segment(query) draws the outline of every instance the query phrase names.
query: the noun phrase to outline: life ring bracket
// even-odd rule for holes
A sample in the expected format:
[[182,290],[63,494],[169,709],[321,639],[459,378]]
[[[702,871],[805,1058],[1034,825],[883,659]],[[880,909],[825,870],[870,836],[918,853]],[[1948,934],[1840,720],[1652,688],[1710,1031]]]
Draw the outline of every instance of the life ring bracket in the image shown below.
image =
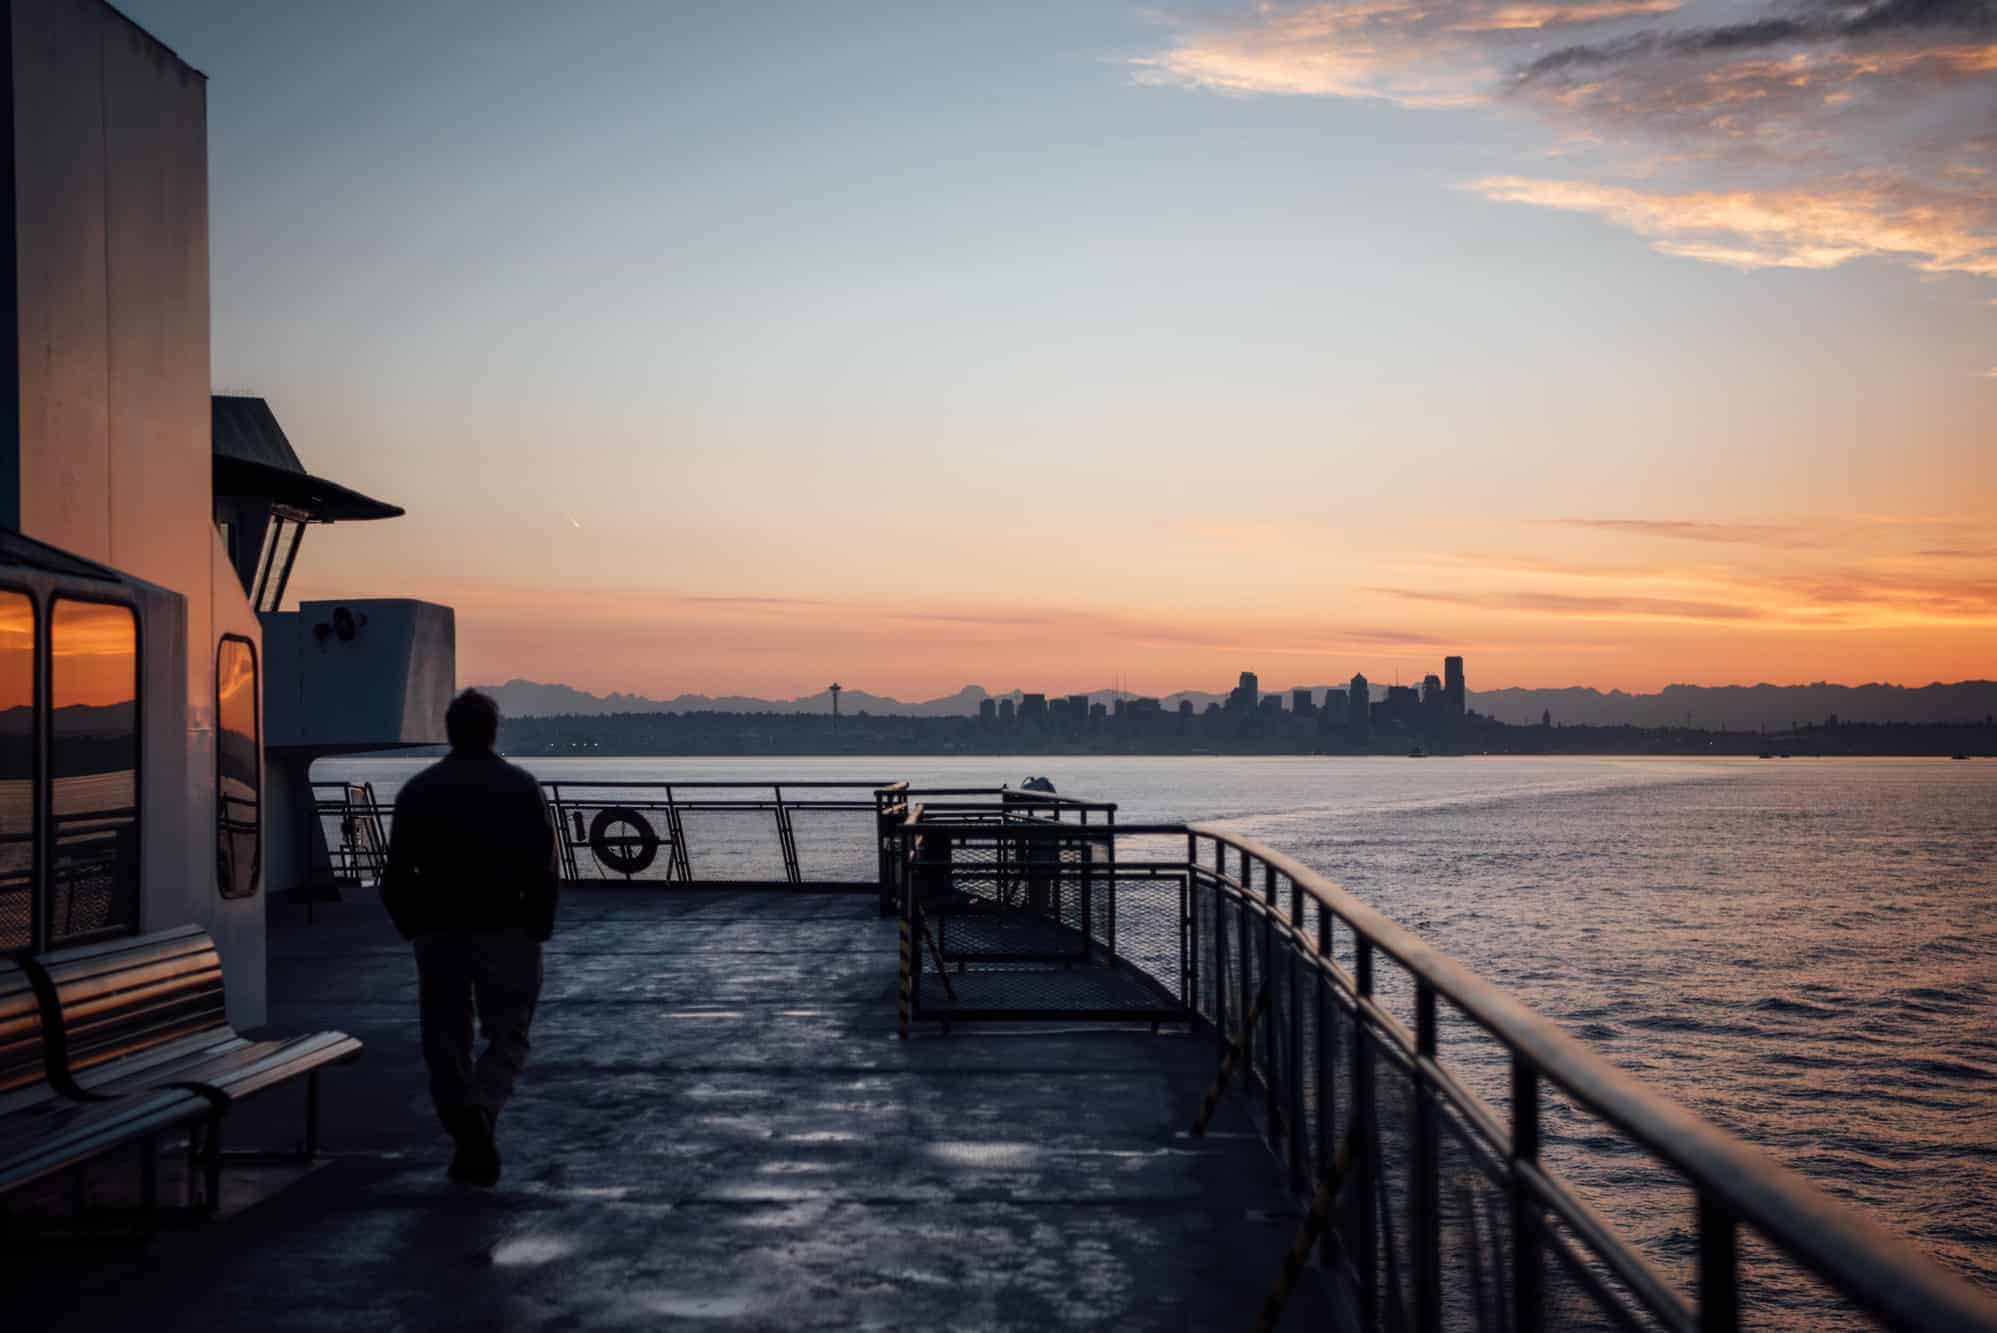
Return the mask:
[[[589,826],[588,845],[595,858],[609,870],[628,877],[641,873],[653,864],[660,846],[660,838],[641,812],[628,807],[612,806],[597,811]],[[629,826],[630,832],[614,831],[620,826]]]

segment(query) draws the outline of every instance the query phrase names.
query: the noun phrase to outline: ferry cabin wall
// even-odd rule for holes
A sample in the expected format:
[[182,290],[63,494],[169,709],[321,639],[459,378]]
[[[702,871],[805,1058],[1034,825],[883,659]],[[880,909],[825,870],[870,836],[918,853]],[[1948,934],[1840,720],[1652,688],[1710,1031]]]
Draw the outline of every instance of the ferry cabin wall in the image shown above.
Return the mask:
[[199,921],[221,945],[232,1022],[260,1024],[265,1012],[264,895],[225,901],[217,886],[215,773],[216,659],[220,638],[233,633],[261,646],[260,628],[212,525],[206,79],[114,10],[96,0],[3,0],[10,29],[9,99],[12,121],[18,413],[0,431],[0,524],[179,594],[179,615],[148,605],[142,645],[142,930]]

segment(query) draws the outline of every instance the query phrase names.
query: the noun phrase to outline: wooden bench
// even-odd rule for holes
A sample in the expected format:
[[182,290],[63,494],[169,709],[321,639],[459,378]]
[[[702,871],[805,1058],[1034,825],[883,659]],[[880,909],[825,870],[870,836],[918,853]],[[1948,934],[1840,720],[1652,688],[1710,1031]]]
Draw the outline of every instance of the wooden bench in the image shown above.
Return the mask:
[[42,1007],[31,978],[17,965],[0,960],[0,1195],[80,1166],[114,1150],[136,1143],[141,1151],[141,1195],[148,1209],[157,1203],[157,1143],[163,1132],[196,1125],[219,1114],[209,1100],[186,1088],[160,1088],[110,1100],[69,1098],[52,1082]]
[[328,1031],[284,1039],[252,1041],[227,1024],[220,956],[206,930],[190,925],[145,935],[87,945],[29,960],[55,1013],[48,1031],[56,1081],[85,1099],[120,1098],[158,1089],[186,1089],[206,1099],[219,1114],[202,1125],[201,1142],[189,1145],[205,1159],[207,1204],[212,1208],[218,1197],[221,1160],[221,1113],[247,1097],[299,1078],[306,1080],[305,1132],[301,1149],[286,1156],[310,1160],[318,1149],[318,1071],[357,1058],[363,1043],[345,1033]]

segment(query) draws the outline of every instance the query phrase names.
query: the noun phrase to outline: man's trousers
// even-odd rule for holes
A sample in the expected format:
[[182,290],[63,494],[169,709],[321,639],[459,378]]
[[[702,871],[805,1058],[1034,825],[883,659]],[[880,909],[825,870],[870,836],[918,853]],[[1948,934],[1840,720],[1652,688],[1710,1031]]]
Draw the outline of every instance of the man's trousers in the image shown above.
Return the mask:
[[[432,1098],[440,1118],[449,1127],[465,1106],[481,1107],[496,1119],[526,1062],[529,1046],[528,1032],[542,983],[542,946],[522,929],[487,931],[446,931],[420,935],[414,945],[418,965],[422,1046],[429,1073]],[[473,1059],[474,1015],[487,1046]]]

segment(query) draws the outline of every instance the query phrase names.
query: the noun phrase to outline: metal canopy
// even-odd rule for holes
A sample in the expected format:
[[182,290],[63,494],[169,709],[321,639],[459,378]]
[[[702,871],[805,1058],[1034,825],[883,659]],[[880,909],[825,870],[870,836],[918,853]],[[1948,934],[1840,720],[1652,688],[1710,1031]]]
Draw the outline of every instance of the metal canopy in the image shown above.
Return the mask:
[[116,570],[85,559],[17,532],[0,529],[0,566],[25,567],[52,574],[116,584],[131,584],[137,581]]
[[327,522],[397,518],[406,513],[401,507],[380,501],[327,480],[257,462],[227,457],[218,452],[213,458],[213,491],[216,496],[261,498],[296,518],[312,522]]
[[394,518],[405,514],[401,507],[378,500],[331,481],[307,473],[265,400],[250,396],[218,395],[212,397],[213,492],[216,496],[261,499],[303,522],[329,522]]

